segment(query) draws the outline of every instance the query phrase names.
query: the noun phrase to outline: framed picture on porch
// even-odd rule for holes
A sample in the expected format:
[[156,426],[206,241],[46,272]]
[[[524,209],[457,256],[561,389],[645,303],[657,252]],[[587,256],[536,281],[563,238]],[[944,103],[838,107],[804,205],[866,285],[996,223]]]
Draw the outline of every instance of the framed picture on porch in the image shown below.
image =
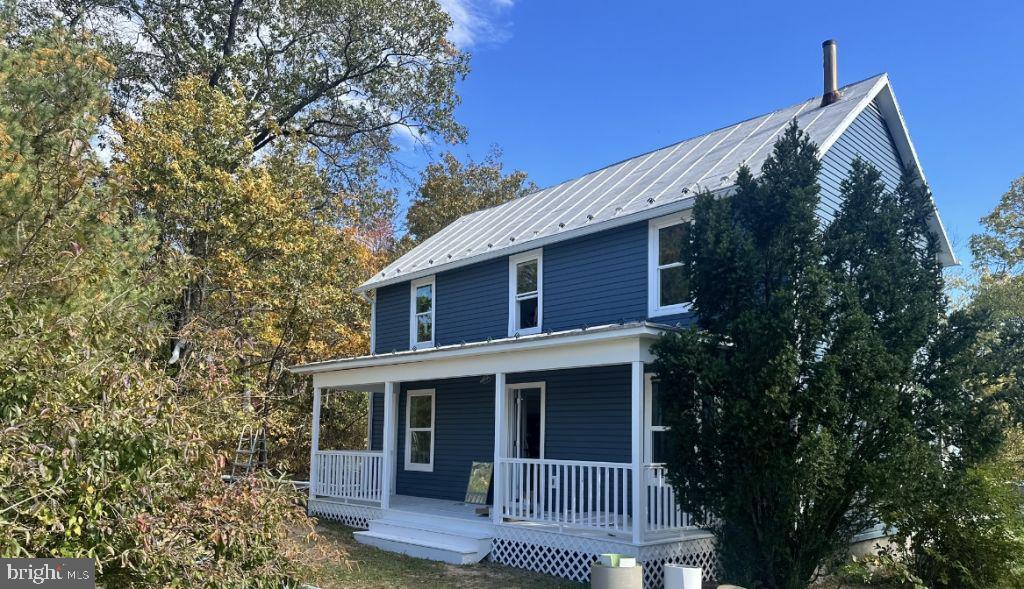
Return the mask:
[[489,462],[473,462],[472,464],[465,497],[465,503],[472,504],[486,504],[492,477],[493,469],[493,463]]

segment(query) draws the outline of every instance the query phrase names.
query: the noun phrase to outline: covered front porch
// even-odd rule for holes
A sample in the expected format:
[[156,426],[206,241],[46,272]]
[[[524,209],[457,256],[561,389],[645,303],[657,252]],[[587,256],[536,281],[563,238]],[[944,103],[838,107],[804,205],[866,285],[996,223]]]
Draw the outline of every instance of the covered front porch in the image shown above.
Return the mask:
[[[296,370],[314,374],[314,393],[310,499],[369,509],[369,515],[407,506],[415,499],[434,499],[420,507],[436,511],[444,507],[480,520],[476,505],[463,503],[471,462],[492,462],[493,477],[486,503],[491,524],[574,535],[613,538],[637,545],[684,537],[697,531],[688,515],[679,509],[662,465],[651,461],[651,384],[645,368],[650,359],[649,347],[667,327],[640,323],[607,326],[314,364]],[[333,389],[368,393],[375,413],[371,417],[366,450],[323,450],[319,446],[321,396]]]

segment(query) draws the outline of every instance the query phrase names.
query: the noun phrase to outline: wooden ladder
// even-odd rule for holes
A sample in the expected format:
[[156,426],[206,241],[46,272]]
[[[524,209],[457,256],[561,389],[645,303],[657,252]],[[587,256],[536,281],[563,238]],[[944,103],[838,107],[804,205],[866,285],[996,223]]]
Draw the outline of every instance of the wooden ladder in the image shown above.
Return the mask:
[[252,474],[257,469],[265,467],[267,462],[267,451],[265,429],[261,428],[254,429],[247,425],[243,429],[240,435],[231,471],[231,480],[234,481]]

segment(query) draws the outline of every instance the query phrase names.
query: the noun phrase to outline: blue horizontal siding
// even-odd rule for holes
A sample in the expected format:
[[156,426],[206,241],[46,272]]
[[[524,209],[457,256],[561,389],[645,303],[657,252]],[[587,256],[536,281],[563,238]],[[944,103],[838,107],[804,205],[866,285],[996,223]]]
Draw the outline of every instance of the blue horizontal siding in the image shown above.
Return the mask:
[[[543,247],[543,331],[555,331],[647,319],[647,279],[648,223],[643,221]],[[439,346],[507,337],[509,273],[507,256],[439,273],[436,277],[435,339]],[[409,309],[409,287],[407,282],[381,288],[377,293],[376,353],[408,349]],[[649,318],[653,321],[671,324],[687,324],[692,321],[689,314]]]
[[543,329],[554,331],[626,321],[644,320],[647,312],[647,221],[600,232],[544,247]]
[[630,462],[631,421],[631,380],[630,365],[624,364],[576,369],[513,374],[506,377],[509,383],[545,381],[545,459],[621,462]]
[[[648,222],[642,221],[549,245],[544,247],[543,329],[554,331],[643,319],[661,323],[687,325],[694,321],[691,314],[656,317],[647,317],[647,281]],[[508,318],[508,257],[503,257],[440,273],[436,279],[436,341],[441,345],[506,337]],[[903,165],[883,116],[873,102],[854,121],[822,158],[819,216],[828,223],[841,205],[841,182],[846,176],[853,160],[858,157],[873,164],[882,172],[882,180],[891,191],[897,187]],[[378,294],[376,352],[408,349],[409,283],[380,288]]]
[[508,286],[509,274],[507,258],[486,261],[462,268],[440,273],[435,278],[437,292],[435,317],[436,323],[436,342],[440,345],[477,341],[506,336],[508,321]]
[[841,205],[841,183],[847,176],[854,159],[859,158],[870,163],[880,170],[883,182],[889,190],[895,190],[899,183],[904,164],[900,157],[884,118],[876,104],[872,102],[853,122],[826,153],[822,159],[822,167],[819,177],[821,203],[819,207],[819,214],[825,222],[830,222]]
[[[402,383],[399,397],[398,428],[396,460],[397,492],[401,494],[456,501],[464,499],[472,462],[491,462],[493,458],[494,384],[493,376]],[[629,364],[591,368],[511,374],[507,378],[508,383],[545,382],[545,457],[549,459],[630,463],[631,415],[630,391],[631,379]],[[435,389],[434,472],[405,471],[406,403],[407,391],[420,389]]]
[[376,293],[375,328],[375,353],[384,353],[409,349],[410,288],[408,281],[397,284],[379,288]]
[[[398,494],[458,501],[464,500],[472,462],[493,462],[494,384],[493,377],[470,377],[455,379],[402,383],[399,400],[396,483]],[[406,401],[407,390],[435,389],[434,459],[433,472],[405,471]]]
[[384,401],[384,393],[373,393],[371,399],[370,441],[370,450],[375,451],[383,450]]

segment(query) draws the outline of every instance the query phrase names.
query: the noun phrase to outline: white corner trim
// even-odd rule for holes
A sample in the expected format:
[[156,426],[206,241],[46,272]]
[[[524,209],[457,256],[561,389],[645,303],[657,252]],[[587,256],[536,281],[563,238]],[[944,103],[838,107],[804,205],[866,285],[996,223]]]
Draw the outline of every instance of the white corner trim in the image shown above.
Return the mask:
[[[406,398],[405,456],[404,465],[406,471],[433,472],[434,456],[436,445],[436,402],[435,389],[407,390]],[[429,428],[415,428],[415,431],[430,431],[430,453],[429,464],[411,463],[411,433],[413,429],[411,425],[411,401],[413,397],[429,397],[431,401],[431,422]]]
[[[517,254],[509,256],[508,286],[509,290],[508,307],[508,336],[510,337],[542,333],[543,326],[543,247]],[[516,266],[521,262],[537,259],[537,296],[538,316],[537,327],[518,329],[517,282]]]
[[[421,349],[434,347],[436,339],[436,309],[437,295],[436,284],[434,274],[433,275],[410,281],[409,336],[409,343],[410,349]],[[431,333],[431,340],[424,342],[417,341],[418,331],[416,305],[416,291],[419,287],[428,285],[431,287],[431,307],[430,311]]]
[[659,240],[659,230],[666,227],[689,222],[691,215],[689,209],[681,213],[649,220],[648,239],[648,264],[647,273],[648,317],[654,317],[679,314],[687,312],[691,308],[691,303],[685,303],[662,306],[660,302]]
[[377,304],[376,289],[373,289],[364,294],[365,298],[371,303],[370,326],[370,335],[369,354],[376,354],[376,318]]

